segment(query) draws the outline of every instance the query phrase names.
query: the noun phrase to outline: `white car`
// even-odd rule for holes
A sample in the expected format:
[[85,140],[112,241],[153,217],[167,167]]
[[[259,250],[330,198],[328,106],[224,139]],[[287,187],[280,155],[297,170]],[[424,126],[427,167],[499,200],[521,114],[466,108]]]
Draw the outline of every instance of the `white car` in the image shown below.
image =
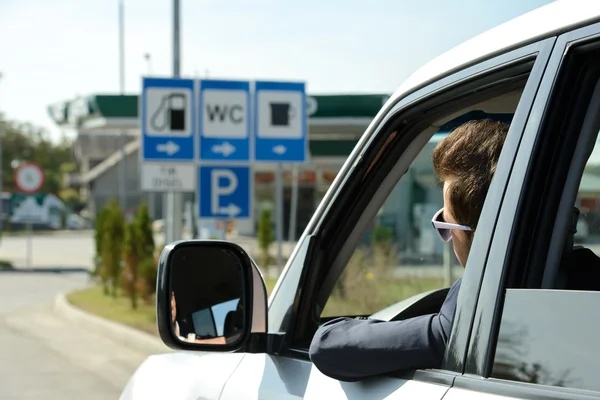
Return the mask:
[[[122,393],[122,400],[173,399],[387,399],[458,400],[481,399],[600,399],[599,281],[589,280],[590,290],[570,290],[561,278],[571,272],[570,257],[574,206],[581,177],[600,130],[600,1],[575,0],[553,2],[474,38],[435,59],[413,74],[388,100],[360,140],[309,223],[267,303],[265,284],[256,264],[240,248],[227,242],[185,241],[169,245],[161,255],[157,292],[157,319],[162,340],[178,352],[151,356],[141,365]],[[324,320],[322,311],[354,251],[376,214],[429,140],[446,123],[473,115],[509,115],[512,123],[483,210],[463,277],[454,321],[442,368],[405,371],[355,382],[342,382],[323,375],[311,362],[307,354],[312,336]],[[383,320],[395,320],[439,310],[447,289],[431,291],[363,316]],[[195,299],[178,294],[184,282],[205,298]],[[593,254],[583,266],[597,272]],[[171,306],[184,317],[172,324]],[[185,332],[190,322],[196,333]],[[232,342],[225,331],[236,333]]]

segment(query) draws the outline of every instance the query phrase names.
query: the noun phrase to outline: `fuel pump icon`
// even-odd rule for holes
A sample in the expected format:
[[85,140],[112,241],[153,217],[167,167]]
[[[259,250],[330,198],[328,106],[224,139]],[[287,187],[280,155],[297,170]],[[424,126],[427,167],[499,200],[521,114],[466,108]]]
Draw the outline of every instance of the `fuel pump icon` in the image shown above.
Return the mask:
[[182,93],[170,93],[162,97],[159,105],[149,121],[152,128],[156,131],[162,132],[166,130],[173,131],[186,131],[186,113],[188,112],[186,109],[187,102],[186,95]]

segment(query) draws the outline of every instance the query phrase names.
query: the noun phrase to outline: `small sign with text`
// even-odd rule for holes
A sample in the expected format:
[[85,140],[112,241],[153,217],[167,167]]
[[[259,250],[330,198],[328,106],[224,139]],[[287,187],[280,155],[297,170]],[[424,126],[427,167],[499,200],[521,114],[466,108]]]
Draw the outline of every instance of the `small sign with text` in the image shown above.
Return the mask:
[[193,192],[195,189],[195,178],[196,169],[193,165],[185,164],[154,164],[144,163],[142,166],[142,173],[141,188],[143,191],[156,192],[166,192],[170,191],[181,192]]

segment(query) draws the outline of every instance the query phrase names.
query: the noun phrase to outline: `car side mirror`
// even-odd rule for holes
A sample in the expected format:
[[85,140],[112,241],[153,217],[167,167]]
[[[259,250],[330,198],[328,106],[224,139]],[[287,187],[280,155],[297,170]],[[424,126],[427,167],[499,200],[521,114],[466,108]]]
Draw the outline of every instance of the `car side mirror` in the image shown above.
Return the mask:
[[160,256],[158,268],[157,291],[157,323],[160,336],[165,344],[174,349],[212,351],[246,351],[252,343],[252,336],[267,333],[267,298],[265,284],[258,267],[241,247],[231,242],[206,240],[177,241],[165,247]]

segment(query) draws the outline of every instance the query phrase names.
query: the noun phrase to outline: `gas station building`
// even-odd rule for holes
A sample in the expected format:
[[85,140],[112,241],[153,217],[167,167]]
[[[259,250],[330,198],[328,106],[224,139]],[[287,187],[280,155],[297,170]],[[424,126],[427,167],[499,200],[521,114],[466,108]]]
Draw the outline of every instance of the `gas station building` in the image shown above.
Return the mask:
[[[47,109],[53,121],[60,127],[74,129],[77,133],[73,150],[80,169],[79,173],[67,177],[70,186],[79,190],[87,205],[85,210],[92,219],[110,198],[118,198],[118,183],[119,169],[123,159],[120,132],[126,132],[125,158],[126,182],[126,214],[132,213],[142,200],[148,203],[152,217],[160,220],[163,216],[163,195],[140,192],[140,126],[138,114],[138,95],[124,95],[96,94],[50,105]],[[302,232],[320,201],[359,138],[389,96],[385,94],[351,95],[309,95],[307,97],[309,136],[309,162],[299,167],[297,222],[296,238]],[[253,205],[254,211],[254,222],[236,222],[236,229],[241,234],[254,234],[258,217],[263,207],[274,207],[275,191],[275,170],[273,164],[254,163],[255,176]],[[283,164],[284,198],[284,233],[287,237],[291,196],[292,166]],[[194,194],[184,194],[184,203],[193,201]]]

